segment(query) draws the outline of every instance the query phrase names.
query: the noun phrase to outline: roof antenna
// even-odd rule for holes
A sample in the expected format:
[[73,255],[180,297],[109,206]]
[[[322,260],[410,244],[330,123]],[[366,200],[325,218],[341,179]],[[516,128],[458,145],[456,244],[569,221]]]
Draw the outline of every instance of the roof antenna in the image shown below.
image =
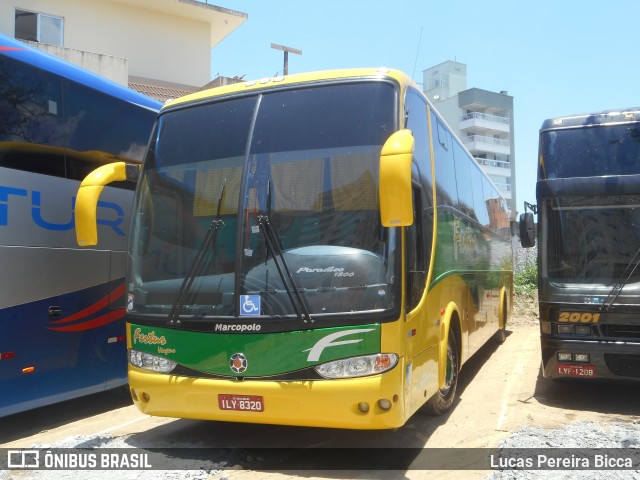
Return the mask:
[[414,66],[412,74],[412,81],[416,81],[414,79],[416,67],[418,59],[421,42],[421,40],[423,28],[421,26],[420,33],[418,44]]

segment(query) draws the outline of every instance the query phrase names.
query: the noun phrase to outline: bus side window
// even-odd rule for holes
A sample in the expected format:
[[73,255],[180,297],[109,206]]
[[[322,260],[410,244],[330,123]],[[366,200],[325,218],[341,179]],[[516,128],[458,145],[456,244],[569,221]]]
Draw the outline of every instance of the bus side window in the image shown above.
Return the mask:
[[458,202],[457,188],[455,175],[452,140],[451,135],[446,127],[439,119],[436,114],[432,111],[432,129],[435,163],[436,199],[438,205],[456,206]]
[[428,116],[427,103],[418,93],[408,89],[405,102],[405,109],[407,112],[407,127],[412,133],[415,141],[414,154],[414,161],[418,168],[423,188],[431,188],[432,174],[429,139]]
[[420,183],[422,190],[423,228],[424,228],[426,244],[425,249],[425,257],[430,257],[429,249],[431,240],[433,203],[432,174],[432,168],[428,117],[429,113],[426,100],[416,92],[408,89],[406,104],[409,108],[408,128],[412,131],[415,140],[414,161],[418,167]]
[[414,221],[412,225],[406,228],[405,234],[406,260],[406,272],[407,296],[406,300],[407,310],[413,309],[419,302],[422,296],[426,282],[426,276],[424,248],[424,237],[422,214],[423,209],[422,204],[420,188],[414,186],[413,191],[414,213]]
[[0,166],[25,171],[65,178],[64,149],[66,141],[65,126],[63,122],[62,81],[60,77],[0,55],[0,116],[2,120],[0,131]]
[[417,272],[408,274],[407,281],[409,295],[407,301],[408,305],[415,306],[419,302],[426,284],[426,273],[431,255],[433,228],[433,205],[432,170],[429,128],[429,113],[427,102],[419,92],[413,89],[408,89],[405,102],[405,109],[408,113],[407,122],[407,128],[411,130],[415,141],[414,156],[414,180],[418,181],[420,188],[414,187],[414,223],[407,234],[412,235],[411,243],[407,244],[407,251],[420,256],[416,259],[407,264],[407,272]]
[[452,143],[454,160],[458,199],[458,210],[474,220],[478,220],[478,212],[474,210],[483,204],[474,205],[474,195],[478,198],[482,199],[482,191],[480,185],[474,185],[474,181],[481,175],[477,172],[472,170],[473,166],[467,153],[459,142],[454,139]]
[[[500,199],[500,195],[496,189],[486,177],[482,177],[482,187],[483,193],[482,200],[477,202],[480,204],[476,207],[480,223],[485,226],[490,226],[495,229],[497,229],[499,224],[504,227],[504,219],[496,212],[490,211],[492,203],[494,203]],[[502,204],[497,206],[502,208]]]

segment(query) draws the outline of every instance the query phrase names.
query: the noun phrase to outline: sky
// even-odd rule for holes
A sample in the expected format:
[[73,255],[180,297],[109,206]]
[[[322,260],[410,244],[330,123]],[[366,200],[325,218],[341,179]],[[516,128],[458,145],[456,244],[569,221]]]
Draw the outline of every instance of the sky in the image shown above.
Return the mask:
[[367,0],[207,0],[218,6],[248,14],[248,19],[212,50],[211,76],[240,76],[249,80],[282,74],[284,54],[270,47],[273,43],[301,50],[303,55],[289,54],[289,74],[338,68],[387,67],[402,70],[422,86],[423,70],[448,60],[467,64],[467,87],[499,92],[505,90],[514,98],[516,193],[517,211],[523,213],[523,202],[535,203],[535,187],[538,132],[544,119],[587,112],[640,106],[640,74],[638,20],[640,12],[640,0]]

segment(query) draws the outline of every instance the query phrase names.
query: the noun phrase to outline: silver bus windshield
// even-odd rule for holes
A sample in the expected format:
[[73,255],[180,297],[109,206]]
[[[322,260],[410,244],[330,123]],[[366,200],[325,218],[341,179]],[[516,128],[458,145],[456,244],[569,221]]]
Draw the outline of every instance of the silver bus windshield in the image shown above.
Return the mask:
[[[129,314],[167,316],[176,303],[181,284],[188,283],[188,291],[181,293],[179,318],[257,316],[298,317],[301,309],[312,316],[392,309],[399,301],[399,236],[394,229],[381,228],[378,204],[378,164],[382,144],[397,128],[397,91],[391,83],[363,81],[259,93],[168,110],[159,117],[137,192],[129,269]],[[213,221],[217,222],[215,241],[203,246],[207,233]],[[269,234],[276,244],[278,255],[266,244],[265,217],[269,224]],[[292,284],[278,268],[281,263],[291,272]],[[302,298],[302,308],[298,309],[291,296]]]

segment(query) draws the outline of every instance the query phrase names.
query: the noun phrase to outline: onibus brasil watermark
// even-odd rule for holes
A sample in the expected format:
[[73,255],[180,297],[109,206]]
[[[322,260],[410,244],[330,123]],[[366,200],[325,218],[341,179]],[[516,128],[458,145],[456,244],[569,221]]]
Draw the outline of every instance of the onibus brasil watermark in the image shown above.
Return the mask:
[[60,469],[71,470],[95,469],[116,470],[140,470],[153,468],[149,453],[140,452],[133,449],[119,449],[115,451],[109,451],[101,452],[93,450],[77,449],[61,449],[51,450],[29,449],[7,449],[6,469],[39,469],[56,470]]

